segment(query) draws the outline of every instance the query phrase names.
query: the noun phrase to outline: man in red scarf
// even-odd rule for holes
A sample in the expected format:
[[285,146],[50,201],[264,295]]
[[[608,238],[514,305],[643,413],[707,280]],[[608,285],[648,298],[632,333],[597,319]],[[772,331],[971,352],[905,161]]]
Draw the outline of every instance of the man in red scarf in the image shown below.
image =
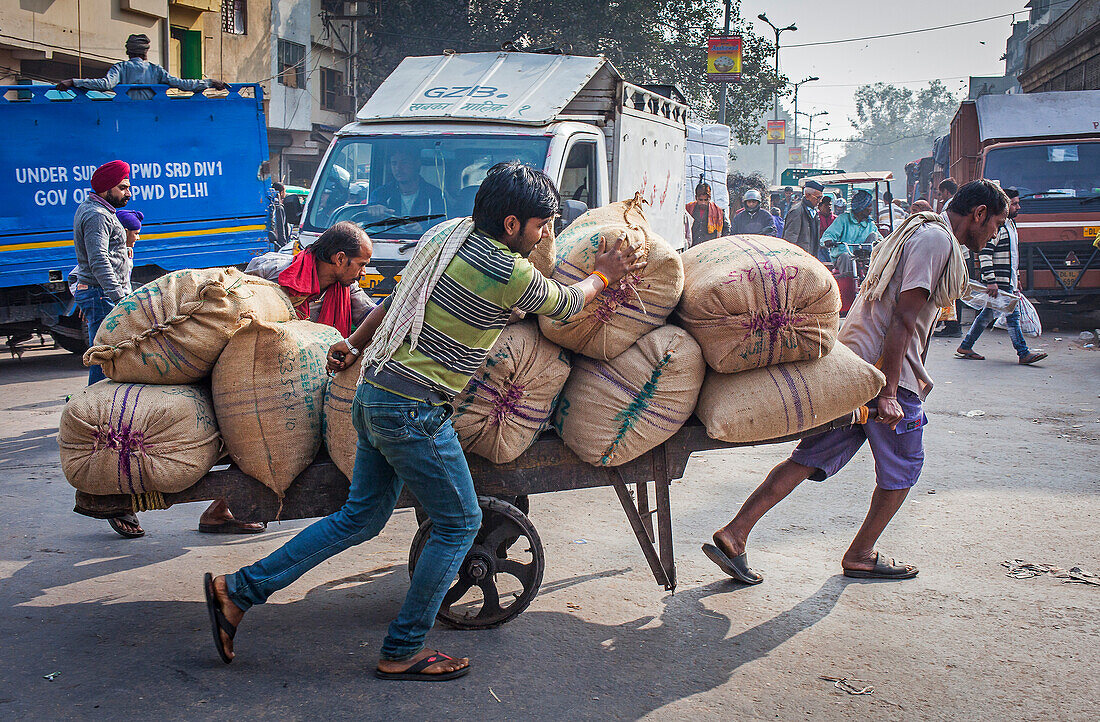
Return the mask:
[[295,256],[278,252],[271,252],[255,258],[247,265],[246,272],[278,283],[290,297],[299,317],[335,327],[345,339],[375,305],[358,284],[371,258],[372,246],[369,236],[355,223],[345,221],[336,224],[327,230],[311,245]]
[[729,227],[722,208],[711,201],[711,189],[708,183],[699,183],[695,190],[696,201],[686,204],[685,208],[691,219],[691,246],[729,233]]

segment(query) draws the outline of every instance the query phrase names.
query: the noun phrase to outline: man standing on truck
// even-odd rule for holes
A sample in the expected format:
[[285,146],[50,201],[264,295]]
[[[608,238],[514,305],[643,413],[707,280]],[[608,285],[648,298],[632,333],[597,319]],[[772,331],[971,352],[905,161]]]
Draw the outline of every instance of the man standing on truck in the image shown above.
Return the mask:
[[594,260],[594,272],[571,287],[546,278],[526,259],[537,243],[549,238],[561,200],[553,181],[546,174],[514,161],[493,166],[476,194],[472,218],[452,219],[430,229],[420,241],[396,289],[349,338],[330,347],[329,369],[340,370],[354,360],[363,359],[351,417],[360,437],[347,503],[337,512],[311,525],[270,556],[231,575],[203,578],[218,653],[227,664],[233,659],[232,640],[244,612],[294,581],[324,559],[376,536],[389,520],[403,485],[407,484],[432,520],[431,534],[415,567],[407,597],[382,646],[376,676],[396,680],[447,680],[467,674],[470,662],[425,648],[425,638],[478,531],[482,516],[465,456],[451,424],[452,400],[466,386],[473,371],[480,367],[514,309],[565,321],[608,286],[643,268],[639,249],[621,248],[621,238],[610,248],[602,247]]
[[[1019,190],[1010,187],[1004,191],[1009,199],[1009,210],[1007,219],[995,239],[977,254],[982,282],[987,284],[987,292],[990,297],[996,297],[1001,290],[1012,295],[1018,293],[1017,285],[1019,257],[1017,228],[1014,220],[1020,209]],[[1019,307],[1006,316],[1007,330],[1021,365],[1031,365],[1047,357],[1047,353],[1030,351],[1021,329]],[[985,357],[973,351],[974,345],[989,323],[993,321],[997,313],[994,309],[987,307],[978,313],[969,332],[956,351],[956,358],[971,360],[985,360]]]
[[976,253],[993,237],[1006,218],[1008,199],[998,185],[983,179],[963,186],[945,214],[923,213],[909,216],[895,232],[874,249],[866,279],[840,330],[838,339],[869,363],[876,364],[886,376],[886,385],[871,407],[877,409],[877,419],[865,424],[836,429],[802,440],[789,458],[777,466],[748,498],[732,521],[713,535],[714,545],[703,544],[704,553],[729,575],[745,584],[759,584],[764,578],[749,567],[746,552],[747,537],[757,522],[808,477],[819,482],[838,473],[867,441],[875,460],[877,487],[873,493],[868,514],[841,562],[845,577],[901,580],[915,577],[919,570],[911,564],[898,563],[875,549],[877,541],[919,477],[925,454],[923,444],[923,402],[933,385],[924,365],[931,331],[939,309],[964,294],[968,280],[961,245]]
[[[198,92],[212,87],[219,90],[224,90],[228,87],[223,81],[202,79],[181,79],[171,75],[161,66],[147,61],[146,57],[151,44],[149,37],[144,34],[132,34],[126,39],[125,50],[129,60],[111,65],[104,77],[99,79],[73,79],[65,80],[57,84],[56,89],[60,91],[67,91],[76,86],[86,90],[107,91],[111,90],[117,85],[165,85],[182,90]],[[152,89],[133,89],[129,94],[131,98],[146,100],[153,98],[156,94]]]

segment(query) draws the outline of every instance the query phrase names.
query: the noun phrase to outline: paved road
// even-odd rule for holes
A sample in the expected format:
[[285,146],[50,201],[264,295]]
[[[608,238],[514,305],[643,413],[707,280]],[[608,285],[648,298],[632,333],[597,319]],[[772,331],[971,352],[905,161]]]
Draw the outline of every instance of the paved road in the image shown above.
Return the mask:
[[[885,552],[921,566],[919,578],[902,583],[856,582],[840,576],[839,558],[867,508],[873,463],[865,451],[830,484],[807,483],[763,521],[750,542],[752,562],[768,576],[759,587],[741,588],[726,580],[699,552],[699,544],[732,513],[789,446],[711,452],[696,456],[672,491],[680,590],[669,596],[655,585],[610,489],[534,497],[531,514],[546,546],[547,568],[542,592],[527,612],[499,629],[482,632],[434,631],[430,642],[473,658],[475,670],[461,681],[432,685],[376,681],[370,674],[379,643],[404,594],[408,543],[416,527],[411,512],[399,512],[382,537],[320,566],[247,619],[238,638],[239,658],[228,668],[216,660],[198,582],[202,571],[228,571],[261,556],[304,525],[288,522],[259,537],[223,539],[194,532],[201,504],[144,514],[147,538],[123,541],[100,522],[72,514],[73,492],[59,473],[55,431],[65,395],[81,388],[84,376],[74,356],[42,351],[0,365],[0,718],[312,719],[403,719],[417,717],[504,719],[805,719],[1095,719],[1100,660],[1100,588],[1046,578],[1007,578],[1000,562],[1013,558],[1100,571],[1097,443],[1100,439],[1100,353],[1045,336],[1051,359],[1038,368],[1018,368],[1003,331],[983,337],[984,364],[953,360],[947,342],[936,342],[930,366],[938,384],[929,401],[925,474],[881,543]],[[859,679],[874,693],[853,697],[819,676]]]

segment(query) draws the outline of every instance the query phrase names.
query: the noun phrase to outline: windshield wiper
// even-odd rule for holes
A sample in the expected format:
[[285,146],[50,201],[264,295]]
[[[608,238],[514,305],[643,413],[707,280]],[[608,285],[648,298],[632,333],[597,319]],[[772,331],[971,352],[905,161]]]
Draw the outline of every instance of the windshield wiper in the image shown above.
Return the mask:
[[1078,203],[1082,205],[1094,202],[1100,200],[1100,193],[1087,198],[1081,199]]
[[363,229],[385,226],[390,227],[403,225],[445,217],[444,214],[428,214],[430,215],[410,216],[392,216],[376,221],[360,224]]

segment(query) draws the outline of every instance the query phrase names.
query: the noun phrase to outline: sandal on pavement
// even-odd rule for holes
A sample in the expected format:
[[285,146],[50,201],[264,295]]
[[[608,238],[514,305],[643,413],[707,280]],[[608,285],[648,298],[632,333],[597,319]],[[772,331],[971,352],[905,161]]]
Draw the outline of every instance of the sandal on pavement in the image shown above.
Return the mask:
[[206,604],[209,614],[216,648],[222,661],[227,664],[231,663],[233,658],[228,655],[219,632],[225,631],[230,640],[234,639],[237,630],[236,626],[228,621],[221,609],[215,591],[213,576],[209,573],[205,573],[203,579]]
[[729,576],[743,584],[752,585],[760,584],[763,580],[763,576],[749,568],[747,560],[747,552],[731,558],[715,545],[705,543],[701,546],[704,554]]
[[444,681],[454,679],[466,675],[470,670],[469,664],[459,669],[446,672],[433,673],[423,672],[426,668],[436,663],[455,659],[445,654],[437,652],[418,661],[401,672],[385,672],[376,668],[375,673],[376,677],[387,680],[428,681]]
[[130,513],[121,516],[108,519],[108,523],[113,530],[121,536],[129,539],[140,538],[144,536],[145,532],[141,527],[135,514]]
[[267,527],[266,522],[244,522],[234,518],[215,524],[204,523],[200,522],[198,526],[198,531],[203,533],[218,534],[255,534],[265,532]]
[[985,357],[971,350],[959,348],[955,353],[956,358],[969,360],[984,361]]
[[1019,358],[1019,364],[1024,365],[1030,365],[1047,358],[1048,354],[1044,352],[1032,352],[1027,355]]
[[880,552],[876,552],[876,560],[872,570],[864,570],[844,569],[843,575],[851,578],[870,579],[883,579],[902,580],[916,577],[919,571],[915,566],[897,563],[892,557],[885,561]]

